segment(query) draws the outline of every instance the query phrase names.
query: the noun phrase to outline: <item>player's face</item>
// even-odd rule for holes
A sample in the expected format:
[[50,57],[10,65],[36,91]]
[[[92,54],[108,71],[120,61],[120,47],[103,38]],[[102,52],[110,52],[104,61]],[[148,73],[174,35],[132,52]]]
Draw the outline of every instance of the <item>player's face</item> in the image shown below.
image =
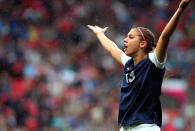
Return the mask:
[[131,56],[135,55],[139,50],[140,48],[139,44],[140,46],[140,40],[139,31],[138,33],[137,29],[133,28],[135,29],[131,29],[129,33],[128,33],[126,38],[124,40],[124,51],[126,55]]

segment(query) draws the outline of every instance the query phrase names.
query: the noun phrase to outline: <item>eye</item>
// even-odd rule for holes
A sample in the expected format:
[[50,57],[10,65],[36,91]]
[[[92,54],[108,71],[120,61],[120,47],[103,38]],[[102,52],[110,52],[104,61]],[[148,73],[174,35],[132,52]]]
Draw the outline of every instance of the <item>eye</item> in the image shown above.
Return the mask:
[[131,39],[135,38],[133,36],[129,36],[130,40]]

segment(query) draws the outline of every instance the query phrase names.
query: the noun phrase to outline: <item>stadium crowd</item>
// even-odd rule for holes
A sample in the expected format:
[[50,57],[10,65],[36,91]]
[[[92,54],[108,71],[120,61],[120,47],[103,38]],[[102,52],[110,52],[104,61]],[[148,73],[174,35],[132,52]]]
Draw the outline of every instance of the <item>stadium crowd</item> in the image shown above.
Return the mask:
[[[157,38],[161,32],[178,5],[178,0],[83,0],[0,0],[0,131],[39,131],[112,131],[120,129],[117,124],[118,112],[118,106],[120,95],[120,84],[122,75],[123,67],[117,64],[101,46],[98,41],[85,25],[89,24],[109,27],[107,34],[109,38],[116,42],[120,48],[123,48],[123,40],[126,34],[132,26],[141,26],[149,28],[155,33]],[[168,73],[167,79],[172,78],[184,79],[188,81],[188,85],[186,102],[173,108],[165,101],[163,104],[163,120],[162,131],[195,131],[195,99],[194,95],[195,91],[195,24],[195,3],[193,0],[189,9],[185,12],[179,25],[170,42],[167,61]]]

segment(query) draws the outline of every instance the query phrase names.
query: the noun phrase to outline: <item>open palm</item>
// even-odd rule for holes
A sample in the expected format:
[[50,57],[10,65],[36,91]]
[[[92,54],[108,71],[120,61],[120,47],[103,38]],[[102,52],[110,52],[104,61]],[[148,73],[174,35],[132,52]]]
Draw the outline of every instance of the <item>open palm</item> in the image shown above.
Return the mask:
[[88,28],[92,30],[95,34],[104,33],[108,28],[109,27],[101,28],[98,26],[96,26],[88,25]]

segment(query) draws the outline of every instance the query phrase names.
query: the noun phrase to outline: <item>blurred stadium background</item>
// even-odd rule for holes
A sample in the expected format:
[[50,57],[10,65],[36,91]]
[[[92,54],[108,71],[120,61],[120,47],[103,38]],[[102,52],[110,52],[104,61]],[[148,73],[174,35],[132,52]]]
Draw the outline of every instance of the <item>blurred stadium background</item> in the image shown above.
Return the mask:
[[[120,129],[117,124],[118,106],[120,94],[120,86],[123,68],[114,61],[109,55],[100,45],[93,33],[85,26],[89,24],[109,27],[107,36],[117,43],[120,48],[123,49],[123,40],[126,34],[132,26],[143,26],[152,30],[158,39],[161,32],[171,16],[176,9],[180,0],[80,0],[0,0],[0,131],[80,131],[112,131]],[[162,95],[161,99],[163,108],[163,122],[162,131],[195,131],[195,36],[195,3],[194,0],[184,14],[180,23],[171,40],[168,52],[167,67],[167,73],[163,84]]]

